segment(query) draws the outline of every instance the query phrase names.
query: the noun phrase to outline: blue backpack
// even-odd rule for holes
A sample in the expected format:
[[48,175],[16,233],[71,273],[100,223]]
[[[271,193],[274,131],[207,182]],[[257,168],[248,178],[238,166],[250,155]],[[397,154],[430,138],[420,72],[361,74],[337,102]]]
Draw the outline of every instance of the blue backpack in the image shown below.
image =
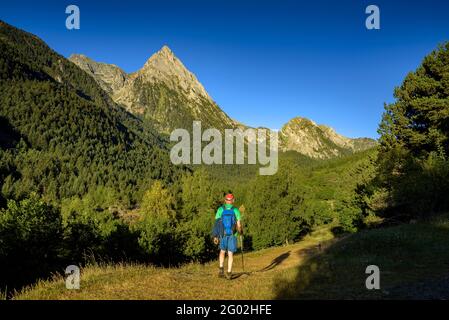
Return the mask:
[[222,220],[223,230],[224,236],[229,236],[234,234],[235,233],[236,225],[236,219],[233,206],[227,210],[224,205],[222,206],[223,210],[221,220]]

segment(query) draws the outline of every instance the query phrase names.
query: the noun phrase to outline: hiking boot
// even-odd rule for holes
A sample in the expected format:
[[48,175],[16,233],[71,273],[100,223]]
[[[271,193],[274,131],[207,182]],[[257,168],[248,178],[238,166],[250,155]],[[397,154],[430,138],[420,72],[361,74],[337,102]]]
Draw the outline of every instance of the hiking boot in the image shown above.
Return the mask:
[[220,266],[219,271],[218,277],[223,278],[224,276],[224,269],[225,268],[221,267]]
[[232,272],[226,272],[225,277],[226,275],[226,279],[231,280],[232,278]]

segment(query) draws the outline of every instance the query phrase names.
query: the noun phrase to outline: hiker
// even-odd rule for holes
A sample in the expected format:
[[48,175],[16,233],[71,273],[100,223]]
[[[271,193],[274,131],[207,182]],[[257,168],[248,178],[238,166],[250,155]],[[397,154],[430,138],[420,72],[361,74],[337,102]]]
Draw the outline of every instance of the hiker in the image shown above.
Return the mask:
[[[233,255],[237,250],[237,234],[236,229],[242,236],[243,232],[241,222],[241,215],[239,210],[233,206],[234,200],[233,194],[227,194],[224,199],[225,203],[217,209],[215,219],[216,223],[214,234],[214,243],[219,245],[220,249],[219,258],[219,277],[226,276],[227,280],[232,278],[232,273]],[[228,254],[228,266],[226,275],[224,272],[224,262],[226,250]]]

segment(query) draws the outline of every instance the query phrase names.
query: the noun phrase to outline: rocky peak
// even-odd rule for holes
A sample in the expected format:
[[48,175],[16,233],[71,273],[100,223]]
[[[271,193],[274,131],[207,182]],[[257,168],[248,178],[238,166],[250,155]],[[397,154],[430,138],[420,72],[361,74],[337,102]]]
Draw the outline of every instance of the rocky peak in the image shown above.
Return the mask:
[[182,89],[189,99],[198,100],[202,97],[211,100],[211,99],[206,91],[194,74],[189,71],[184,65],[174,54],[168,46],[164,45],[160,50],[152,55],[147,61],[141,70],[138,71],[138,76],[145,81],[156,82],[162,82],[170,88],[174,90]]
[[303,127],[301,128],[314,127],[318,125],[313,121],[307,118],[303,117],[294,117],[296,118],[292,118],[288,123],[289,125],[294,126]]
[[333,129],[324,125],[318,125],[314,122],[306,118],[296,117],[291,120],[282,128],[280,132],[281,148],[286,151],[293,150],[305,155],[313,158],[326,159],[368,149],[375,146],[376,142],[371,139],[351,139],[339,134]]
[[165,45],[156,53],[167,57],[173,58],[175,57],[173,52],[171,50],[167,45]]

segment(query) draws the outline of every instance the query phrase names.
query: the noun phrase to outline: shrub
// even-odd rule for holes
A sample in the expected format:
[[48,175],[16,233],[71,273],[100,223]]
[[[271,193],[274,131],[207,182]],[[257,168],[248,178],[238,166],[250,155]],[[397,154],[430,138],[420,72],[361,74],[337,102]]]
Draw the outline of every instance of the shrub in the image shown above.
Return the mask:
[[0,284],[5,285],[9,287],[22,285],[31,281],[38,277],[45,276],[58,265],[62,247],[62,235],[63,231],[61,219],[60,211],[51,205],[47,204],[35,195],[31,195],[31,197],[20,201],[8,200],[7,208],[0,210],[0,263],[2,270],[0,274]]

